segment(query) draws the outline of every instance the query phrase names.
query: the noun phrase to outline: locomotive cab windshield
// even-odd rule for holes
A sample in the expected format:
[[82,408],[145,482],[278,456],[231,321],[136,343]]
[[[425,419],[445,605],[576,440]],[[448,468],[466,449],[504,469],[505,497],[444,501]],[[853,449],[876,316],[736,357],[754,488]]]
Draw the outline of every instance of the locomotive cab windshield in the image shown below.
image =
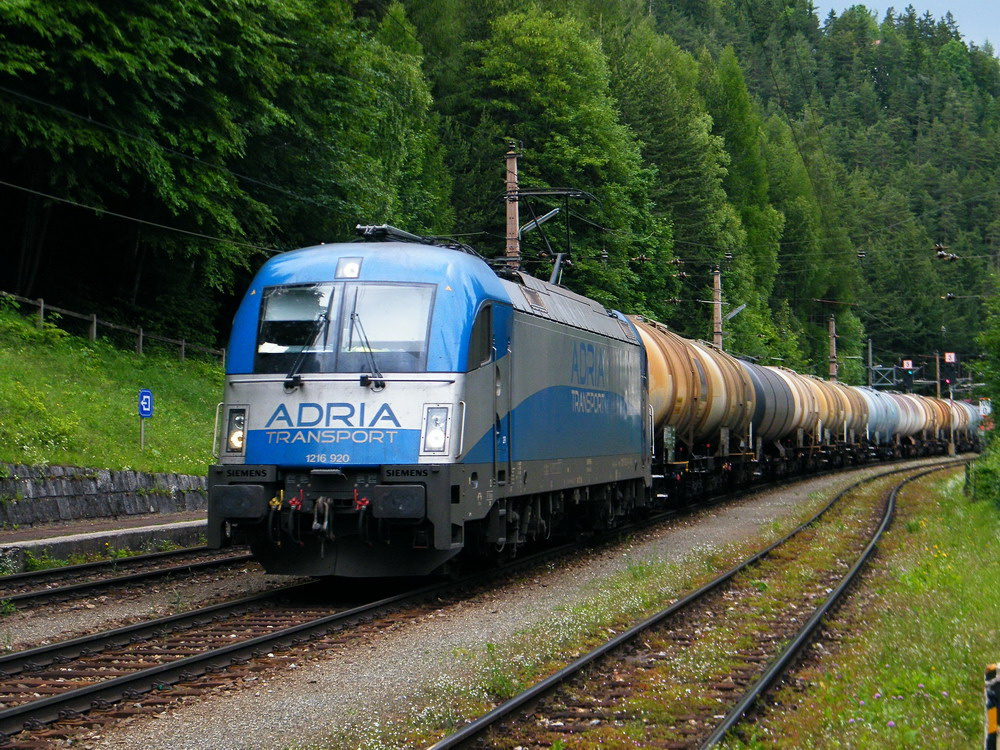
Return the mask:
[[264,288],[254,362],[254,373],[346,373],[369,372],[373,369],[390,372],[424,372],[427,365],[428,334],[435,292],[434,285],[360,282],[332,282],[268,287]]

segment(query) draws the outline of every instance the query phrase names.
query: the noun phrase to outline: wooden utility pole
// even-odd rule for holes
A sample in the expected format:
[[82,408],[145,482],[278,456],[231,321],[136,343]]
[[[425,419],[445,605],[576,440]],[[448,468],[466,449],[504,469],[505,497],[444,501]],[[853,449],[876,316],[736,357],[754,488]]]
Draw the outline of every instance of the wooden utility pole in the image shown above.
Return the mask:
[[506,241],[505,256],[508,260],[508,265],[515,269],[519,268],[520,256],[519,227],[518,181],[517,160],[519,155],[517,151],[517,144],[513,141],[508,144],[508,150],[505,157],[506,165]]
[[868,341],[868,386],[871,387],[873,386],[873,357],[872,340],[869,336]]
[[939,398],[941,397],[941,389],[940,360],[940,352],[935,351],[935,361],[936,383],[936,397]]
[[829,339],[829,381],[836,382],[838,378],[838,367],[836,345],[836,337],[835,316],[831,314],[828,321]]
[[716,348],[721,351],[723,350],[722,321],[721,275],[719,266],[715,266],[713,270],[713,343]]

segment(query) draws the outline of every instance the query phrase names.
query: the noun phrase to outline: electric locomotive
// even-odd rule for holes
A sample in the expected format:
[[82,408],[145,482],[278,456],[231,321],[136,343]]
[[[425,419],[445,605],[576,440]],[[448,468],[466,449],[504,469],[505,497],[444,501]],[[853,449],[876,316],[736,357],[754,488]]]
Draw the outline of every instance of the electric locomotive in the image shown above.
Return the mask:
[[268,572],[299,575],[361,577],[425,575],[444,569],[462,552],[504,557],[531,540],[613,524],[646,502],[651,481],[651,409],[647,403],[646,358],[637,330],[628,318],[589,299],[511,269],[494,270],[469,247],[440,244],[385,226],[360,228],[365,241],[315,246],[278,255],[259,270],[236,313],[228,351],[217,463],[209,471],[208,543],[212,548],[245,541]]

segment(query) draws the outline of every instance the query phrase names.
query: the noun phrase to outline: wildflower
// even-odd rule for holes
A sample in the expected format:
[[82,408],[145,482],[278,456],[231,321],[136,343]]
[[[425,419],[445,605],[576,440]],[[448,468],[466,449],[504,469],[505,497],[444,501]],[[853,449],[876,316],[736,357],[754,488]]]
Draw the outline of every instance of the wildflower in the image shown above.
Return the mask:
[[878,692],[874,695],[874,699],[876,699],[877,700],[881,698],[881,694],[882,693]]
[[860,700],[859,703],[859,705],[863,706],[865,705],[865,701],[864,700]]
[[848,721],[849,724],[855,722],[855,720],[854,718],[850,718]]
[[890,720],[887,722],[887,726],[891,728],[891,727],[895,727],[895,722],[891,720]]
[[923,683],[919,683],[918,686],[918,688],[923,689],[925,687]]

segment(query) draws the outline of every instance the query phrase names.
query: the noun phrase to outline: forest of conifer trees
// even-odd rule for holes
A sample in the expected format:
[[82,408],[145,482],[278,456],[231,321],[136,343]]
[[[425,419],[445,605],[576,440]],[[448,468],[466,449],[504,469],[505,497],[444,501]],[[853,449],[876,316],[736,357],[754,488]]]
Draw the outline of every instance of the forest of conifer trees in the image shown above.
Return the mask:
[[[489,257],[503,252],[503,156],[509,142],[519,143],[521,187],[572,187],[594,194],[598,201],[574,201],[539,232],[525,234],[525,268],[544,278],[570,235],[573,261],[562,283],[622,310],[648,314],[695,338],[710,335],[711,268],[721,266],[726,309],[747,306],[727,324],[729,352],[824,374],[828,316],[835,314],[845,380],[862,383],[868,337],[883,364],[948,348],[970,359],[998,351],[1000,312],[993,297],[1000,254],[1000,64],[993,49],[969,43],[950,17],[936,18],[912,6],[881,16],[861,5],[821,20],[809,0],[253,0],[81,0],[73,5],[37,0],[0,5],[0,177],[3,255],[0,289],[212,344],[223,340],[235,299],[268,253],[350,237],[356,223],[390,223],[413,232],[458,236]],[[539,199],[530,208],[540,214],[560,204]]]

